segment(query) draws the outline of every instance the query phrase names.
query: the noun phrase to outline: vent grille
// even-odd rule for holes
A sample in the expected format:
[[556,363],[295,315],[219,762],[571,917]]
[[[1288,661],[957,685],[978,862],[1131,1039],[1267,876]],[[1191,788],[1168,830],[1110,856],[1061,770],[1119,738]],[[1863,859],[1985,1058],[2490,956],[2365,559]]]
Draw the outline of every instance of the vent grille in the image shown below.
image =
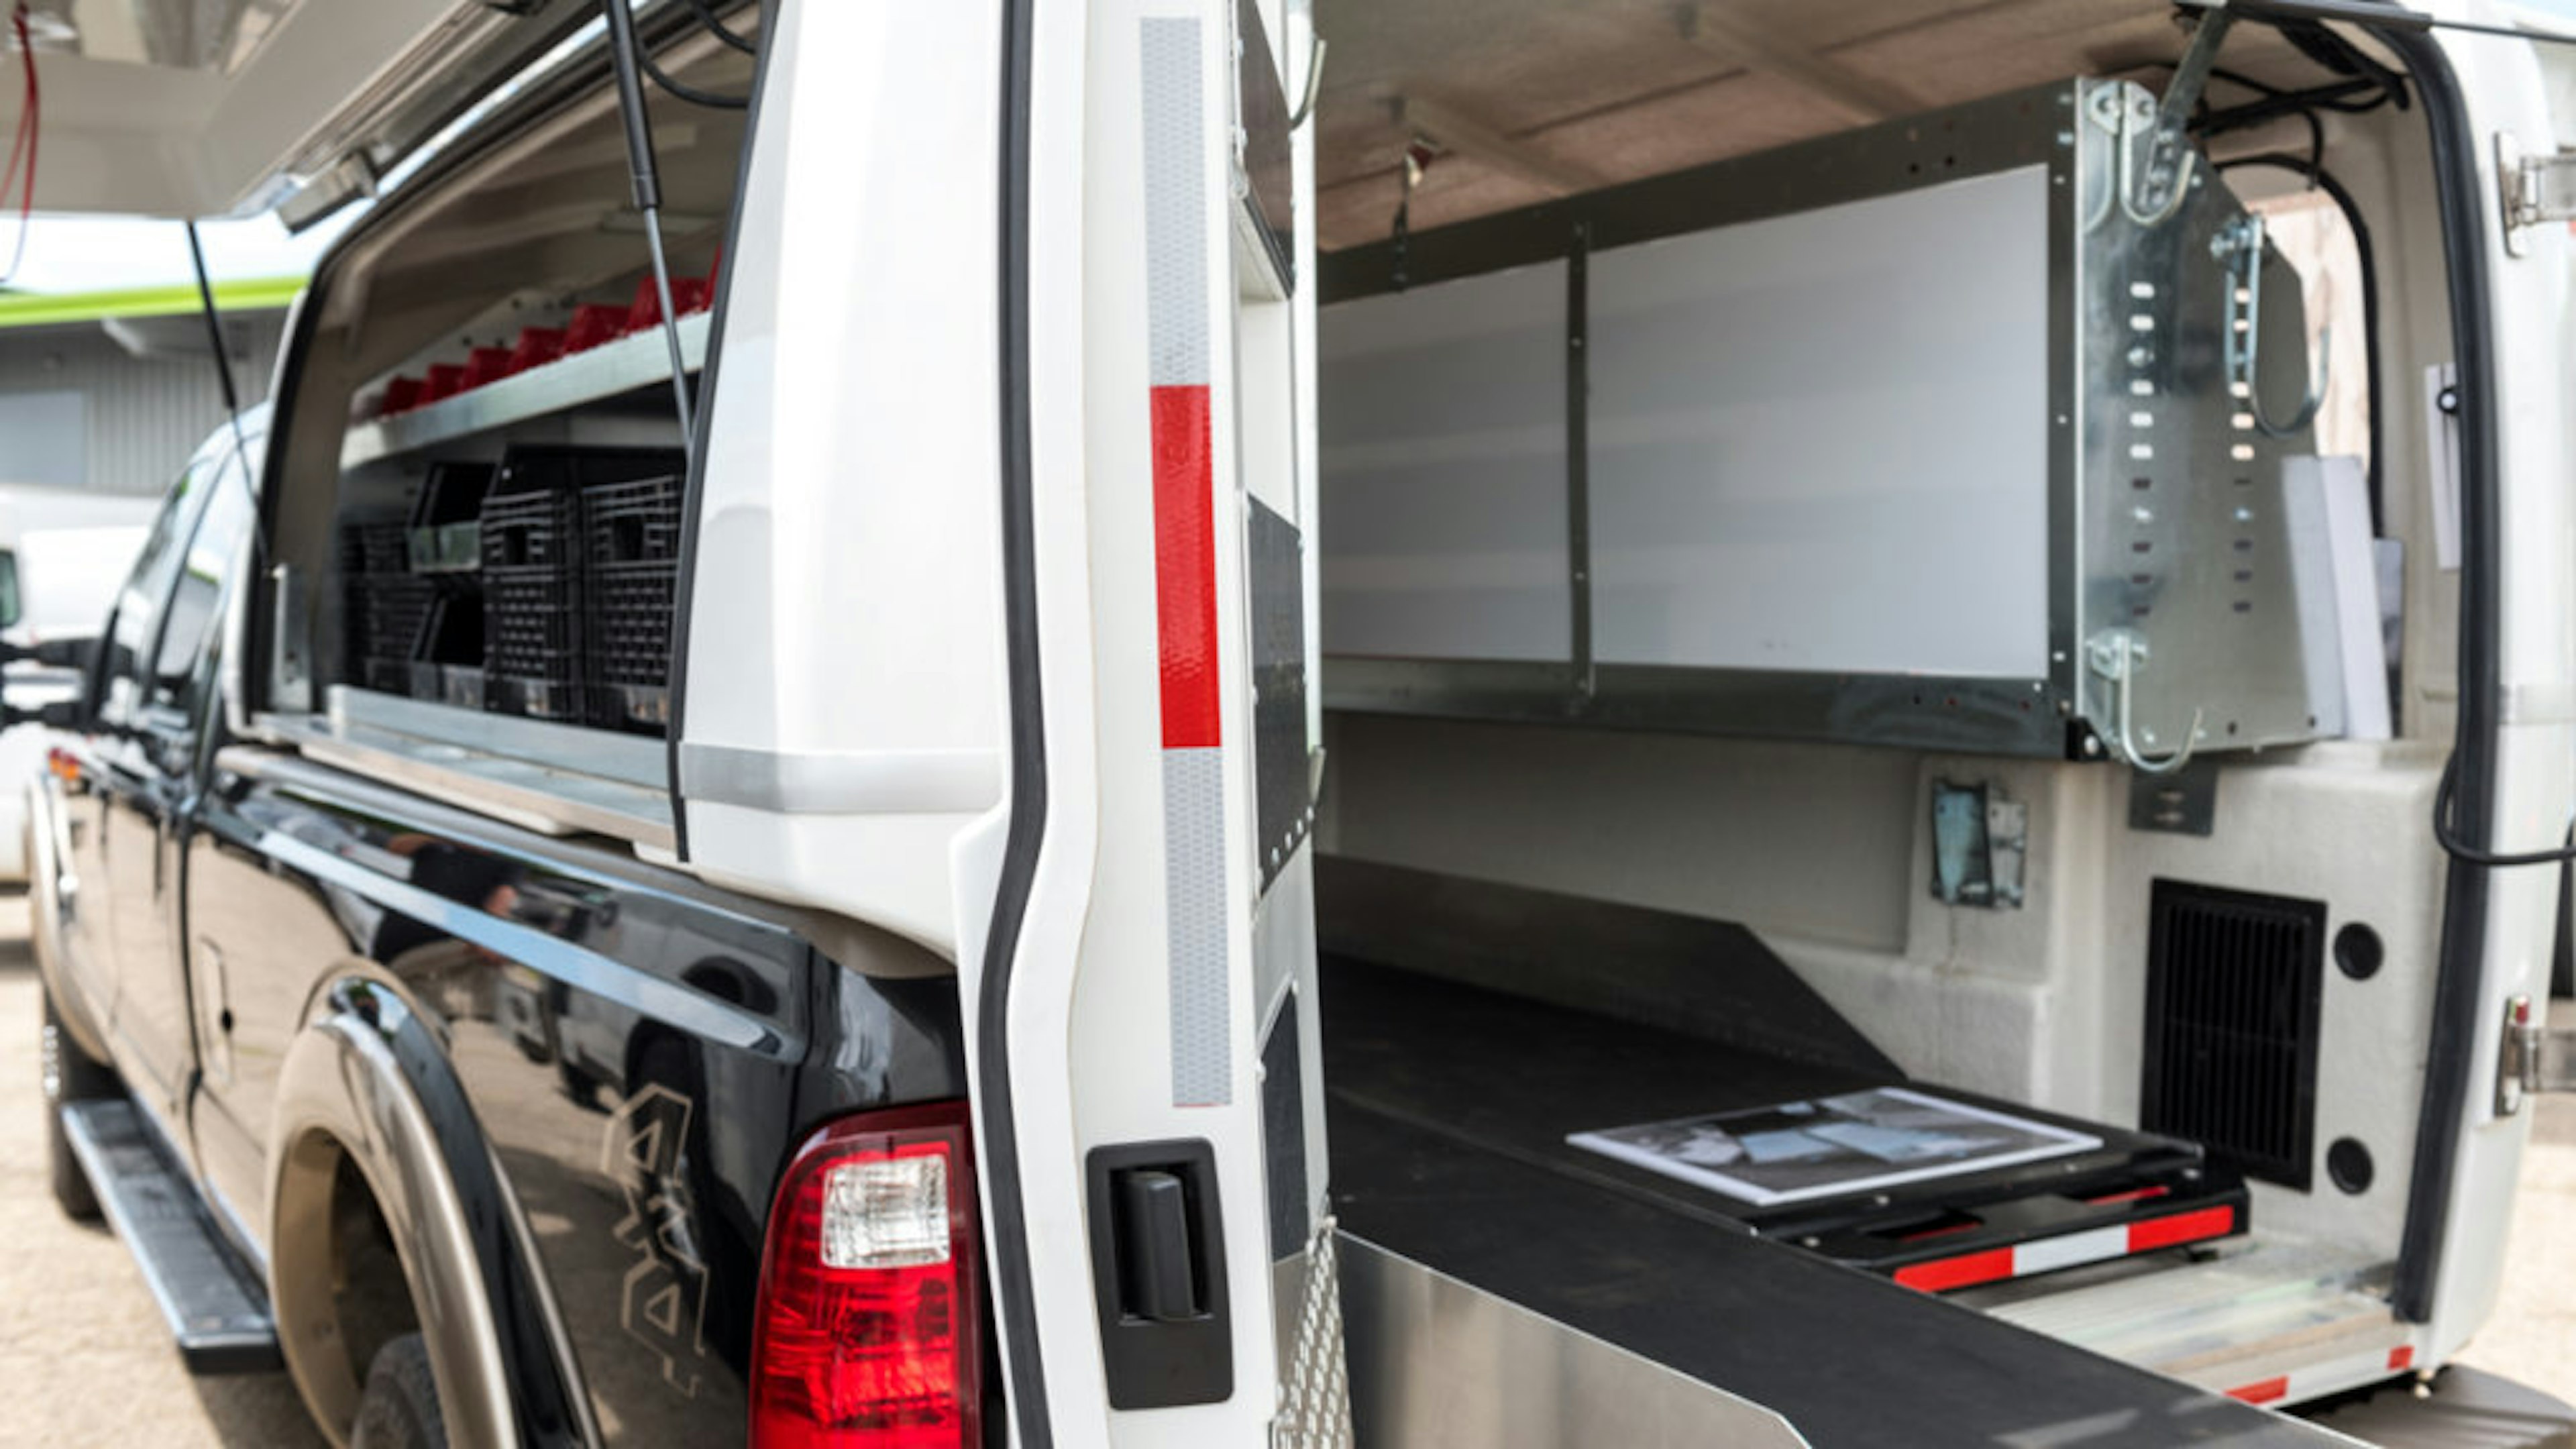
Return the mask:
[[2322,903],[2157,880],[2152,893],[2142,1128],[2191,1140],[2251,1176],[2305,1191],[2311,1184],[2318,1026],[2323,981],[2326,909]]

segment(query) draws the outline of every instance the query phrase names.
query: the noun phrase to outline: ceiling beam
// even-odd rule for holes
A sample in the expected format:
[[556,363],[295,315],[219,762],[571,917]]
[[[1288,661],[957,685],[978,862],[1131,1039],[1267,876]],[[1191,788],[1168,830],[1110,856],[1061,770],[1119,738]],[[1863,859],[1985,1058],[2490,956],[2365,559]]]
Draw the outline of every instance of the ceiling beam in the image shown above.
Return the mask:
[[1449,152],[1471,159],[1552,195],[1570,195],[1606,186],[1610,180],[1590,167],[1551,156],[1444,101],[1416,93],[1402,95],[1400,124]]
[[1821,98],[1860,122],[1872,122],[1926,110],[1928,105],[1903,87],[1861,75],[1815,51],[1768,31],[1728,0],[1702,0],[1685,11],[1685,35],[1694,45],[1722,58],[1791,83]]

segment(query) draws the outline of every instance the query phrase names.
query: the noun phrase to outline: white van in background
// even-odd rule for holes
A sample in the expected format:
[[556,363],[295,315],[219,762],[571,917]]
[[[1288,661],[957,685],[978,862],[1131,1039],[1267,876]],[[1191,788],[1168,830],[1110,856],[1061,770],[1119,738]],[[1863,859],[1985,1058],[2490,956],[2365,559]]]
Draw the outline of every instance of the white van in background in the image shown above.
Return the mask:
[[[0,484],[0,643],[28,647],[48,640],[94,636],[105,621],[118,587],[131,568],[158,500],[41,486]],[[0,809],[0,884],[25,880],[24,792],[16,785],[42,765],[45,728],[29,724],[0,730]],[[7,693],[11,703],[31,708],[76,696],[78,672],[27,660],[6,666]]]

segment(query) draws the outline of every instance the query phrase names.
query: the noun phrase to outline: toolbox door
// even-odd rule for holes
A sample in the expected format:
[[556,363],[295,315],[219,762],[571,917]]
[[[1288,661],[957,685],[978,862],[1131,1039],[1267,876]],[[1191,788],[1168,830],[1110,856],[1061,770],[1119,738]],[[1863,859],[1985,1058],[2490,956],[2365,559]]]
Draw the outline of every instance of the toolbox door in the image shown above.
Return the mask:
[[1026,71],[1012,122],[1024,165],[1004,168],[1025,270],[1006,264],[1005,362],[1027,380],[1026,414],[1003,418],[1012,733],[1008,831],[991,839],[998,884],[989,932],[962,951],[1006,1363],[1020,1442],[1219,1446],[1345,1443],[1338,1309],[1324,1192],[1311,883],[1313,454],[1306,133],[1287,124],[1308,56],[1302,8],[1225,0],[1110,0],[1081,11],[1023,10]]

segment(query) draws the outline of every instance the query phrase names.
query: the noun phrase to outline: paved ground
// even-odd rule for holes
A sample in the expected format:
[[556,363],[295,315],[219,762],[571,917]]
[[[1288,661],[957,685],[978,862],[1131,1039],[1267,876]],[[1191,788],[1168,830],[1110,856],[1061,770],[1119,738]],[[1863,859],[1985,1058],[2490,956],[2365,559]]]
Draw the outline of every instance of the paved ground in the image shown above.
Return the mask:
[[150,1296],[118,1241],[102,1226],[73,1224],[59,1213],[49,1192],[36,1063],[40,1015],[38,976],[26,945],[23,897],[0,898],[0,1446],[16,1449],[100,1449],[127,1445],[169,1449],[317,1449],[324,1442],[311,1428],[293,1386],[283,1374],[195,1379],[182,1369]]
[[[20,897],[0,897],[0,1449],[93,1449],[129,1445],[176,1449],[317,1449],[324,1442],[310,1429],[291,1383],[282,1375],[194,1379],[181,1369],[152,1302],[121,1247],[103,1226],[72,1224],[56,1210],[48,1189],[35,1063],[40,997]],[[2576,1097],[2544,1100],[2510,1245],[2517,1273],[2495,1318],[2467,1356],[2469,1362],[2576,1399]]]

